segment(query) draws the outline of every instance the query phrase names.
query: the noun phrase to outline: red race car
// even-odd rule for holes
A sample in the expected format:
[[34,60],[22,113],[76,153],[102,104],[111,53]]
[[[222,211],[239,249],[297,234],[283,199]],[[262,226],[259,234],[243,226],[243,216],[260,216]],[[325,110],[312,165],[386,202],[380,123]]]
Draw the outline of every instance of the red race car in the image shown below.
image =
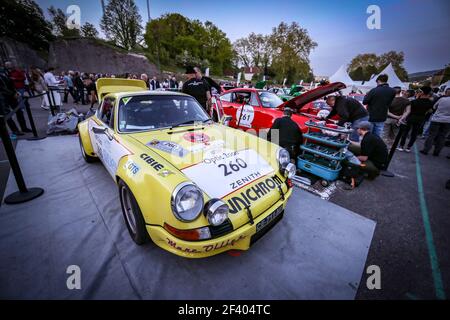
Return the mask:
[[310,116],[303,114],[302,108],[327,95],[338,91],[346,87],[343,83],[338,82],[318,87],[284,103],[279,96],[269,91],[251,88],[238,88],[230,90],[212,99],[211,117],[216,121],[224,115],[231,116],[229,126],[246,130],[253,129],[256,131],[270,129],[275,119],[282,117],[284,108],[288,107],[294,110],[292,118],[299,126],[303,131],[307,131],[304,123],[314,117],[314,113]]

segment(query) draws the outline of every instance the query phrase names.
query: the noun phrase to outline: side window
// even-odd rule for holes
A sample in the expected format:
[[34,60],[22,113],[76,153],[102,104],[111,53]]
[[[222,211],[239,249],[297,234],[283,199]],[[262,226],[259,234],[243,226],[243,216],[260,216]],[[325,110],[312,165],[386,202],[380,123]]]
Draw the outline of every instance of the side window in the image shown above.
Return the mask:
[[110,122],[113,116],[113,109],[115,101],[115,99],[111,97],[105,97],[102,104],[101,108],[99,109],[98,118],[107,125],[110,126],[110,123],[113,124],[113,122]]
[[241,104],[245,102],[246,101],[250,101],[251,97],[251,92],[245,91],[241,91],[243,92],[234,92],[233,98],[232,101],[233,103],[237,103]]
[[252,93],[251,96],[251,98],[249,102],[249,105],[257,107],[259,107],[259,103],[255,93]]
[[232,93],[227,93],[220,97],[220,100],[223,101],[227,102],[231,102],[232,97]]

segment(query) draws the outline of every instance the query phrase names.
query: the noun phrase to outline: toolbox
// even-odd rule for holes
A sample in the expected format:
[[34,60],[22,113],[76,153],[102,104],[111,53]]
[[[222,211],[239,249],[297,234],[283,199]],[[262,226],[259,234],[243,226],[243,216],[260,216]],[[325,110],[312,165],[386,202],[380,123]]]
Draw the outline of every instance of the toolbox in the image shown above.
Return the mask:
[[334,181],[338,178],[341,167],[341,161],[346,158],[345,153],[349,143],[348,138],[353,130],[335,125],[320,123],[309,120],[305,124],[307,128],[307,133],[303,134],[304,141],[301,147],[301,153],[298,157],[297,162],[297,169],[307,172],[323,179],[321,183],[323,186],[327,186],[329,182]]

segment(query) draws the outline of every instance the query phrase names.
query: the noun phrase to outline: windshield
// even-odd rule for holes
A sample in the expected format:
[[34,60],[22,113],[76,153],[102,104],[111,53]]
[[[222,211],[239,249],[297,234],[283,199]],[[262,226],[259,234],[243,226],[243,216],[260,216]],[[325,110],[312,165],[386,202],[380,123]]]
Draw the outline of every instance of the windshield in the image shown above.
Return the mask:
[[269,92],[259,92],[259,96],[262,106],[266,108],[275,108],[282,104],[284,102],[276,94]]
[[119,131],[124,132],[129,132],[146,130],[150,130],[187,124],[197,122],[204,122],[209,120],[208,115],[194,98],[182,96],[159,96],[147,95],[145,96],[124,97],[120,99],[119,108],[119,115],[118,119]]

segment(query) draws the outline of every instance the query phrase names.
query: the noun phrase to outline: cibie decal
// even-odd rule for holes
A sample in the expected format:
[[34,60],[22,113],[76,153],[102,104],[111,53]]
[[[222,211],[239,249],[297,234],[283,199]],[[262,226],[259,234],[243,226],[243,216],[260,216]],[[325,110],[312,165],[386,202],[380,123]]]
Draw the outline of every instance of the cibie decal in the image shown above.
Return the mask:
[[187,133],[183,135],[184,139],[190,142],[194,143],[198,143],[209,144],[210,140],[209,136],[203,133]]
[[153,168],[157,171],[159,171],[164,168],[164,165],[161,164],[155,160],[155,159],[148,155],[144,153],[140,155],[140,158],[144,160],[147,163]]
[[131,160],[128,160],[124,166],[125,169],[129,171],[134,175],[135,175],[139,172],[140,168],[135,162],[130,159]]
[[271,178],[268,178],[259,182],[236,195],[231,198],[227,201],[230,209],[229,213],[234,214],[251,205],[252,202],[256,202],[261,198],[268,194],[273,190],[278,188],[284,182],[276,175]]
[[177,156],[182,157],[186,156],[189,152],[177,143],[169,141],[153,140],[145,145],[171,154]]

